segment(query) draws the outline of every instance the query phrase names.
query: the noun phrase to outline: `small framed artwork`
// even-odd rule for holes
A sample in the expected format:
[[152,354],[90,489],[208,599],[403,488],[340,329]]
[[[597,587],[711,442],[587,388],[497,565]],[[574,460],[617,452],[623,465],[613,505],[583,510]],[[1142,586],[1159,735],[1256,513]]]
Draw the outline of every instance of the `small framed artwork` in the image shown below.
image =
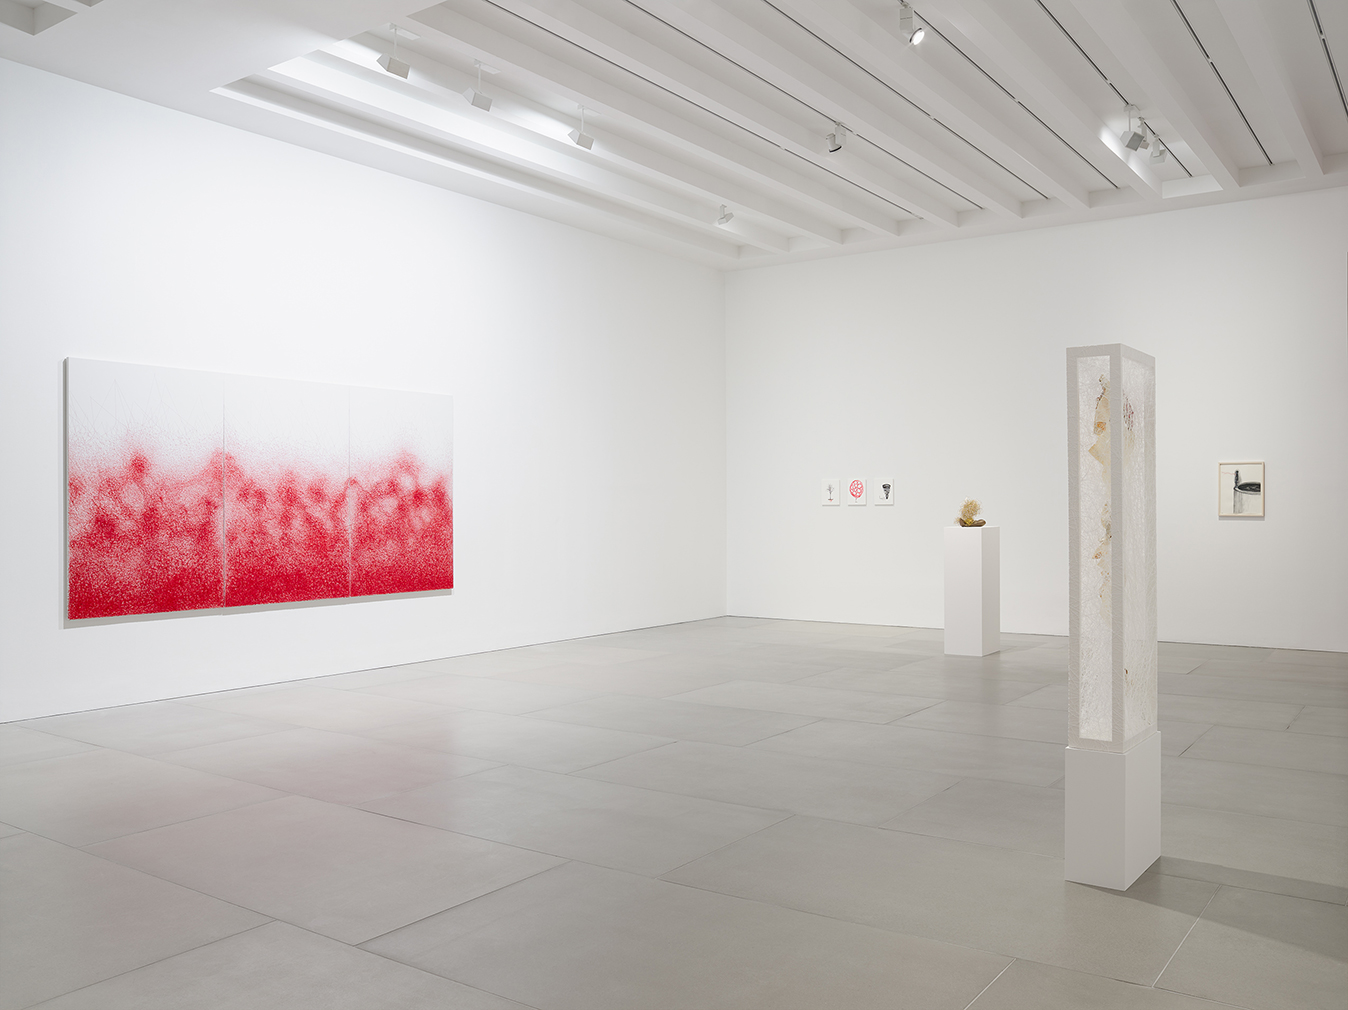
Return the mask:
[[882,477],[873,479],[871,486],[871,491],[874,499],[873,504],[880,506],[890,506],[894,505],[895,485],[893,478],[889,477]]
[[852,478],[847,483],[845,496],[849,505],[867,505],[867,488],[865,478]]
[[836,478],[824,478],[821,483],[821,504],[827,506],[838,506],[841,501],[841,482]]
[[1265,514],[1265,466],[1263,461],[1247,461],[1243,462],[1219,462],[1219,517],[1237,516],[1262,518]]

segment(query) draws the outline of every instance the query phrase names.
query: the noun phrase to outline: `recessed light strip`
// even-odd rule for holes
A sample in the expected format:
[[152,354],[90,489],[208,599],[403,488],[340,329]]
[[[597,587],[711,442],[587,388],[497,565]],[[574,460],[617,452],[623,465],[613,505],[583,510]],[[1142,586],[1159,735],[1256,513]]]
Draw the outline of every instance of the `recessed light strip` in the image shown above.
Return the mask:
[[1219,82],[1269,165],[1274,164],[1223,77],[1177,0],[1171,0],[1172,5],[1184,23],[1191,37]]
[[1319,37],[1327,62],[1335,83],[1346,116],[1348,116],[1348,98],[1345,94],[1344,86],[1340,77],[1324,30],[1315,5],[1314,0],[1307,0],[1317,33]]

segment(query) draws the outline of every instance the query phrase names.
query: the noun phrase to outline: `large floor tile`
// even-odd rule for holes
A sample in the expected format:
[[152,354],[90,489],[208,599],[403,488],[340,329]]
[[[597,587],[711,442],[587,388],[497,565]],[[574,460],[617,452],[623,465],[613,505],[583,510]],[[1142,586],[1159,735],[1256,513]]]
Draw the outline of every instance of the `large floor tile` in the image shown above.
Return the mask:
[[518,715],[594,697],[595,691],[576,687],[529,683],[513,680],[446,674],[439,674],[430,677],[359,689],[363,693],[415,701],[428,702],[450,707]]
[[901,672],[914,675],[957,675],[996,678],[1025,683],[1066,683],[1066,664],[1039,662],[1012,662],[1000,653],[984,657],[971,657],[940,654],[902,667]]
[[897,721],[894,725],[986,736],[1067,744],[1067,721],[1063,713],[1039,708],[952,701],[945,701]]
[[1044,686],[1037,682],[1012,680],[1002,677],[968,673],[913,672],[905,667],[884,671],[857,669],[847,667],[812,675],[795,683],[806,686],[892,694],[935,699],[1003,704],[1039,691]]
[[355,732],[428,719],[446,711],[445,706],[403,699],[383,697],[328,687],[303,685],[292,687],[271,687],[184,698],[184,703],[303,727],[341,732]]
[[548,771],[567,773],[672,742],[667,738],[588,726],[574,725],[525,716],[510,716],[493,713],[462,711],[443,715],[433,720],[387,729],[373,730],[360,734],[374,738]]
[[503,675],[503,679],[535,684],[643,697],[661,698],[732,680],[740,675],[732,664],[706,661],[699,658],[680,656],[642,662],[607,666],[572,664]]
[[473,757],[403,746],[340,733],[298,728],[261,736],[187,749],[159,756],[160,760],[331,802],[351,804],[493,767],[496,763]]
[[1207,733],[1186,751],[1186,757],[1290,768],[1348,776],[1348,738],[1228,727],[1218,725]]
[[0,1009],[13,1010],[74,990],[266,922],[264,916],[35,835],[21,834],[0,840]]
[[1158,710],[1161,719],[1270,730],[1286,730],[1301,710],[1301,706],[1281,703],[1195,696],[1178,694],[1161,694],[1158,699]]
[[519,1004],[280,922],[272,922],[43,1003],[36,1010],[367,1010],[384,1007],[406,1010],[525,1010]]
[[1291,724],[1289,729],[1294,732],[1343,737],[1348,737],[1348,708],[1337,708],[1314,706],[1305,706]]
[[144,755],[153,755],[168,751],[260,735],[287,729],[289,724],[207,709],[201,706],[165,701],[119,707],[45,718],[25,723],[31,728],[87,743]]
[[1275,767],[1194,759],[1189,756],[1163,759],[1162,781],[1164,802],[1348,827],[1348,776]]
[[96,749],[67,756],[0,768],[0,820],[74,846],[87,844],[275,798],[280,794],[271,789],[114,750]]
[[884,767],[748,748],[692,743],[677,743],[588,768],[580,776],[732,803],[875,825],[957,782],[956,778],[916,770]]
[[1283,680],[1348,687],[1348,670],[1322,665],[1277,662],[1270,660],[1236,660],[1215,659],[1204,662],[1192,672],[1209,676],[1225,676],[1229,677]]
[[1035,785],[1050,785],[1063,775],[1064,750],[1061,745],[913,728],[891,725],[821,721],[750,745],[754,747],[804,755],[923,770],[956,777],[990,778]]
[[1169,675],[1163,671],[1159,679],[1159,690],[1162,695],[1178,695],[1249,700],[1282,704],[1322,706],[1348,708],[1348,687],[1329,684],[1255,678],[1203,675],[1201,671],[1180,675]]
[[[845,667],[879,670],[897,669],[914,663],[914,653],[907,651],[836,648],[823,644],[803,648],[799,643],[760,646],[752,653],[741,655],[740,660],[762,660],[770,664],[777,663],[811,672],[822,672],[829,669]],[[931,657],[922,651],[923,661]]]
[[90,852],[345,942],[358,943],[555,865],[557,858],[302,797],[289,797],[92,846]]
[[1212,660],[1222,660],[1240,662],[1257,662],[1266,660],[1270,657],[1272,650],[1264,648],[1207,644],[1167,642],[1158,642],[1158,652],[1161,658],[1194,658],[1204,662]]
[[1146,874],[1124,894],[1064,882],[1062,860],[1010,849],[796,816],[665,875],[664,879],[818,914],[1149,985],[1159,974],[1217,887],[1204,882]]
[[1158,981],[1158,986],[1256,1010],[1339,1010],[1348,1005],[1348,907],[1223,885]]
[[1151,869],[1155,872],[1252,890],[1256,890],[1342,905],[1348,904],[1348,887],[1341,887],[1294,878],[1246,870],[1163,855],[1156,862]]
[[1181,805],[1162,804],[1162,853],[1167,856],[1341,887],[1348,887],[1348,861],[1343,856],[1348,850],[1348,829],[1338,826]]
[[1064,794],[1063,789],[970,778],[960,782],[927,800],[913,806],[880,826],[890,829],[993,845],[1058,857],[1062,857],[1064,845]]
[[1205,733],[1214,727],[1209,724],[1199,724],[1166,719],[1157,726],[1162,738],[1162,754],[1169,756],[1181,756]]
[[645,649],[602,643],[590,638],[547,643],[533,647],[538,654],[562,661],[600,665],[613,665],[655,658],[664,654],[661,650]]
[[787,817],[786,812],[765,810],[523,768],[505,767],[439,783],[362,804],[364,809],[546,853],[646,875],[657,875]]
[[829,718],[874,723],[886,723],[934,704],[933,699],[828,688],[746,681],[735,681],[697,690],[678,696],[677,700],[744,709],[792,714],[815,718]]
[[1052,710],[1063,714],[1065,719],[1067,700],[1067,684],[1051,684],[1040,687],[1031,693],[1008,701],[1007,704],[1016,707],[1028,707]]
[[415,665],[424,672],[422,676],[438,673],[485,677],[489,677],[552,666],[559,663],[557,656],[546,652],[539,646],[528,646],[519,648],[501,650],[430,660]]
[[671,700],[618,695],[606,695],[591,699],[531,713],[535,718],[610,729],[634,731],[681,741],[692,741],[740,746],[805,725],[813,720],[809,717]]
[[93,749],[91,745],[32,729],[16,724],[0,725],[0,766],[63,756]]
[[1018,959],[1001,974],[987,990],[978,997],[968,1010],[1217,1010],[1212,1003],[1181,994]]
[[1269,657],[1270,662],[1331,667],[1348,673],[1348,653],[1340,652],[1331,652],[1273,649]]
[[1009,961],[1005,957],[608,870],[572,863],[366,944],[371,951],[549,1010],[816,1010],[825,1006],[855,1010],[963,1010]]

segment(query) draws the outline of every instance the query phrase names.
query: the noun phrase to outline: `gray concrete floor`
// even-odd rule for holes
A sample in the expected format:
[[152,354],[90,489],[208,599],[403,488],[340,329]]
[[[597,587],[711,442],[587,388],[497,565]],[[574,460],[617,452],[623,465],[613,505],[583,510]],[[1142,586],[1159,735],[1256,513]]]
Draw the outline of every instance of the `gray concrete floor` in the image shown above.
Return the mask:
[[1344,1010],[1348,990],[1348,655],[1163,643],[1160,714],[1164,746],[1164,857],[1125,894],[1062,881],[1065,640],[1006,634],[1003,653],[982,660],[942,656],[940,631],[729,618],[0,726],[0,1010],[15,1008],[509,1008],[910,1008],[914,1010],[1239,1007]]

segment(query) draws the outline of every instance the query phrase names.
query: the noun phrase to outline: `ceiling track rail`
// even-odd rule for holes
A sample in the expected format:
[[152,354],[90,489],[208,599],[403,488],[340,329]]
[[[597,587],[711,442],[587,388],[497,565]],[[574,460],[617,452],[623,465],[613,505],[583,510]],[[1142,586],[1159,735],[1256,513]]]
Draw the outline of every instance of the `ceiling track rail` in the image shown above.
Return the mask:
[[[565,44],[577,49],[623,73],[627,74],[723,122],[788,155],[792,156],[837,180],[916,219],[925,220],[922,214],[877,193],[859,183],[797,154],[770,139],[727,117],[620,64],[513,11],[486,0],[488,4],[500,12],[525,23]],[[807,108],[812,108],[806,103],[782,91]],[[834,120],[819,112],[831,124]],[[776,90],[781,91],[776,85],[772,85]],[[746,73],[753,73],[744,68]],[[738,66],[734,61],[728,61]]]
[[1245,125],[1251,137],[1259,148],[1267,163],[1270,167],[1273,162],[1219,70],[1177,0],[1171,0],[1172,6],[1183,22],[1193,40]]
[[1314,0],[1307,0],[1316,30],[1332,76],[1336,86],[1346,118],[1348,115],[1348,98],[1345,94],[1345,89],[1339,74],[1324,30],[1317,11]]
[[[708,44],[665,20],[631,0],[625,0],[627,5],[637,10],[721,59],[768,86],[822,118],[827,128],[838,122],[836,118],[817,108],[808,102],[741,64]],[[877,149],[960,199],[981,209],[981,205],[950,186],[890,151],[880,144],[854,131],[850,131]]]
[[1120,188],[1113,180],[1044,121],[983,67],[929,21],[924,18],[924,24],[1012,101],[1017,106],[1027,114],[1116,190]]
[[[1119,89],[1102,69],[1046,5],[1042,0],[1034,0],[1045,14],[1120,100],[1126,107],[1137,107]],[[1166,151],[1185,173],[1187,177],[1192,178],[1193,174],[1163,139],[1153,129],[1153,133]]]
[[912,108],[926,117],[1003,171],[1047,201],[1048,196],[944,122],[895,88],[890,83],[814,32],[768,0],[762,0],[766,5],[864,74],[869,77]]

